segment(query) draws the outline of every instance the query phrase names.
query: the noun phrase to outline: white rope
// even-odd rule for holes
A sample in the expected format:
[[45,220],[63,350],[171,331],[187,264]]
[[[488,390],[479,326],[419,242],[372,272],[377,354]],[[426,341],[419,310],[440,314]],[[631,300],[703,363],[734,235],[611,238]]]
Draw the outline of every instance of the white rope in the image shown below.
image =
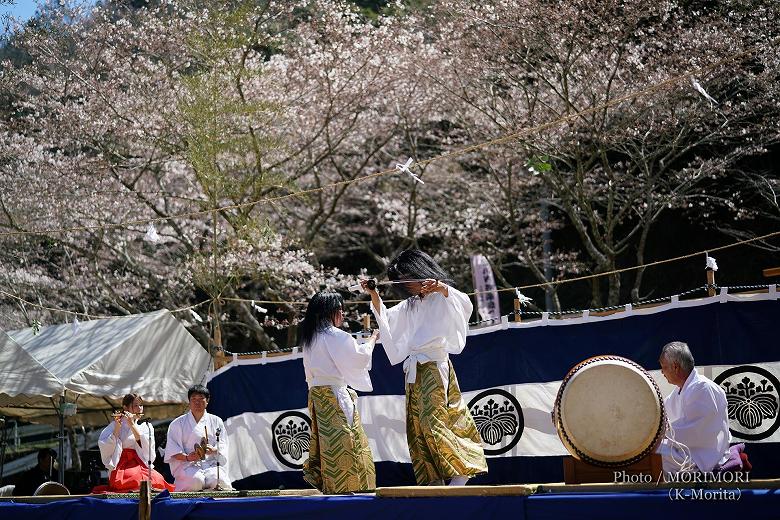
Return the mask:
[[[669,441],[670,455],[675,464],[676,464],[680,467],[679,472],[684,473],[697,471],[697,468],[691,457],[690,449],[683,443],[676,440],[675,439],[674,429],[668,416],[666,417],[667,429],[667,440]],[[681,461],[678,457],[675,450],[678,450],[682,457]]]

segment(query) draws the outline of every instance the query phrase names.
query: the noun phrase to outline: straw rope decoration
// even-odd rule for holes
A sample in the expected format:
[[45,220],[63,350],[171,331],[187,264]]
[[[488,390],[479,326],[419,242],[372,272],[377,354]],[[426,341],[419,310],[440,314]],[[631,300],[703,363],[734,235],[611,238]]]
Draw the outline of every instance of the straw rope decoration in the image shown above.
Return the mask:
[[[559,285],[603,277],[630,271],[679,261],[723,250],[774,237],[780,235],[780,230],[760,236],[679,256],[610,271],[577,277],[515,287],[497,289],[498,292],[515,291],[519,289],[524,289]],[[29,301],[0,289],[0,294],[18,301],[26,305],[44,310],[95,319],[133,317],[120,315],[116,316],[94,315],[83,312],[73,311],[50,307]],[[222,297],[220,301],[246,302],[256,304],[287,305],[307,305],[309,301],[265,300]],[[169,312],[173,313],[192,310],[203,305],[211,303],[215,299],[207,299],[195,304],[178,308]],[[368,305],[371,301],[365,300],[346,300],[344,304],[361,305]],[[480,293],[478,290],[464,294],[472,296]],[[393,303],[401,300],[383,300],[387,303]],[[389,282],[379,282],[380,285],[385,285]]]
[[[62,313],[68,315],[90,319],[128,318],[137,317],[133,314],[125,315],[96,315],[84,312],[74,311],[58,308],[51,307],[29,301],[16,295],[12,294],[0,289],[0,295],[7,297],[29,306],[43,310]],[[189,310],[193,310],[203,305],[211,302],[213,300],[209,299],[195,304],[174,309],[168,312],[175,313]]]

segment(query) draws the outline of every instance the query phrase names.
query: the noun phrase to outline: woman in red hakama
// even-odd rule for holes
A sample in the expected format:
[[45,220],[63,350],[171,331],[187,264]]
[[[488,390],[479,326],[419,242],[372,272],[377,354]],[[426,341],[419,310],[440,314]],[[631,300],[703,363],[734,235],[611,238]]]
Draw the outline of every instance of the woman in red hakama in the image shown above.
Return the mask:
[[174,491],[174,486],[166,482],[161,474],[155,470],[151,462],[155,456],[155,445],[153,428],[150,422],[139,423],[138,419],[143,415],[143,400],[136,394],[127,394],[122,401],[123,409],[121,413],[115,414],[113,424],[109,424],[102,432],[98,443],[103,463],[110,471],[109,484],[94,487],[92,493],[111,492],[137,492],[143,480],[151,480],[151,489]]

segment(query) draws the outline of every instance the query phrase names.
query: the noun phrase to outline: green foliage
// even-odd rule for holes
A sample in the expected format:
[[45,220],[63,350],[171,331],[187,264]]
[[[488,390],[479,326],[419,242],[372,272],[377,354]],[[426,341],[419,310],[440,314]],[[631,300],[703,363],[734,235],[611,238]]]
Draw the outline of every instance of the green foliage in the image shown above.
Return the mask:
[[527,166],[534,171],[540,173],[544,173],[548,172],[552,170],[552,165],[550,161],[550,157],[547,155],[535,155],[530,158],[527,163]]
[[253,12],[255,2],[243,1],[232,7],[210,9],[202,31],[190,35],[187,40],[188,50],[193,57],[190,74],[182,78],[183,94],[180,99],[179,111],[186,128],[187,153],[191,163],[213,204],[225,197],[236,200],[261,188],[264,183],[279,181],[263,170],[262,160],[265,153],[279,146],[278,141],[252,127],[256,122],[271,121],[279,108],[263,100],[246,99],[241,86],[262,73],[259,69],[248,69],[245,65],[245,57],[256,44],[257,35],[254,31]]
[[[208,200],[207,209],[256,200],[273,187],[284,184],[284,178],[264,166],[264,157],[282,145],[268,128],[282,108],[264,100],[248,98],[242,85],[260,78],[263,69],[246,67],[246,60],[258,45],[255,23],[255,2],[243,1],[227,8],[213,2],[201,31],[188,35],[187,51],[192,58],[188,73],[181,78],[181,92],[177,109],[184,127],[186,155]],[[241,274],[240,266],[217,265],[220,255],[236,247],[236,242],[267,243],[274,235],[267,220],[252,218],[250,206],[213,214],[227,221],[230,233],[218,241],[213,237],[212,253],[194,259],[194,281],[211,295],[218,294]]]

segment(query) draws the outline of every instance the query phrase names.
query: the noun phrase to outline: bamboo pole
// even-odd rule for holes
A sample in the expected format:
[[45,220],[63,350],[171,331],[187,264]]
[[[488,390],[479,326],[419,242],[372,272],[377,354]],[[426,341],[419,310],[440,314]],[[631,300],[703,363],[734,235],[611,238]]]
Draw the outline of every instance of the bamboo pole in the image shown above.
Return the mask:
[[715,296],[716,293],[715,288],[715,271],[707,267],[706,271],[707,287],[709,297]]
[[150,483],[147,479],[140,482],[139,497],[139,514],[138,516],[139,520],[150,520],[151,516],[151,502]]

